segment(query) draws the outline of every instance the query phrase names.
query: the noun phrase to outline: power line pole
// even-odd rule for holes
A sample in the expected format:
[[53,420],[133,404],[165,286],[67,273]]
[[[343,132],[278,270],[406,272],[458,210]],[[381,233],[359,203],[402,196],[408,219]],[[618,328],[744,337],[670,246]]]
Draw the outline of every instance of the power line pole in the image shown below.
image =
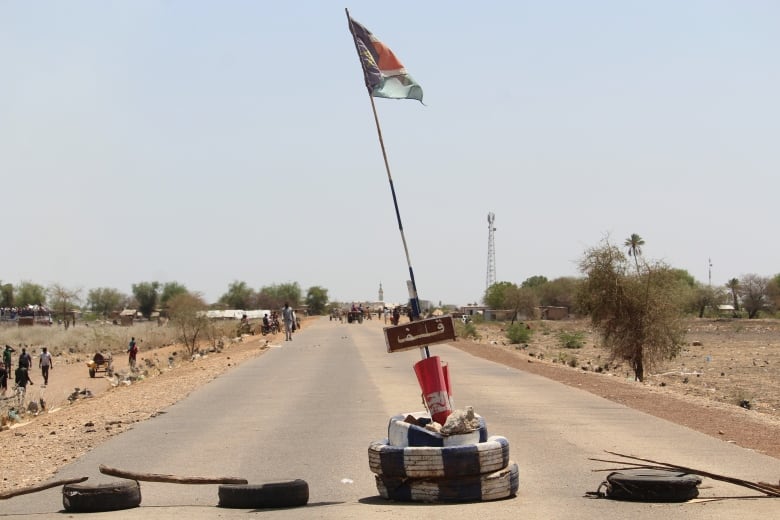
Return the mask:
[[489,227],[488,254],[486,284],[486,290],[490,288],[496,281],[495,249],[494,236],[496,229],[494,226],[495,218],[494,213],[490,212],[487,216]]

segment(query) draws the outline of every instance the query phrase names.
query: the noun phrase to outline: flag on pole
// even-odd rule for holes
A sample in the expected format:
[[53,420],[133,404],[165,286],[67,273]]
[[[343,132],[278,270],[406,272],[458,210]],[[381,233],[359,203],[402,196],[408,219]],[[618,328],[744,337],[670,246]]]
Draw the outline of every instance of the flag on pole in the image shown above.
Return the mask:
[[423,94],[422,88],[408,73],[403,65],[391,50],[362,25],[349,17],[350,29],[354,37],[364,73],[366,86],[371,96],[398,99],[415,99],[422,102]]

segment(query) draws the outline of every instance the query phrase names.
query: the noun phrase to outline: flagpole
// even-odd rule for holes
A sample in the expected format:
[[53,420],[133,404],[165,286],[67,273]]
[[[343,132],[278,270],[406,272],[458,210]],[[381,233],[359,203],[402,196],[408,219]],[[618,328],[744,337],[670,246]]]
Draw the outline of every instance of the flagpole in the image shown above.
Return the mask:
[[[374,98],[369,91],[369,96],[385,167],[391,192],[398,225],[402,241],[410,277],[412,306],[410,319],[413,321],[419,318],[419,302],[414,275],[399,209],[385,145]],[[351,18],[346,7],[345,10],[356,51],[360,61],[360,53]],[[429,348],[426,346],[420,348],[423,359],[430,357]]]

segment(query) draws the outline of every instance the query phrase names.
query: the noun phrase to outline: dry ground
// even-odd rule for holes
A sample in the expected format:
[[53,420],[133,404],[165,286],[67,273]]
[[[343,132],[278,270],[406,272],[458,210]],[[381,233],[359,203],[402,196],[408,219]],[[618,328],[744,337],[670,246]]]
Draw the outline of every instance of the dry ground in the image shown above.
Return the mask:
[[[645,383],[634,382],[624,366],[607,363],[606,355],[597,346],[586,321],[528,322],[534,333],[526,348],[509,344],[501,325],[479,325],[479,341],[460,340],[454,345],[472,354],[544,376],[667,419],[727,441],[780,458],[780,324],[772,321],[744,321],[724,322],[697,320],[691,322],[688,346],[678,359],[652,372]],[[138,364],[146,369],[147,377],[141,381],[113,386],[104,378],[90,379],[84,364],[85,356],[77,353],[57,360],[48,388],[41,390],[41,376],[34,370],[33,380],[38,384],[30,393],[33,398],[43,397],[50,403],[47,412],[34,417],[28,416],[0,434],[0,441],[7,453],[14,453],[14,464],[1,464],[0,493],[45,481],[59,468],[105,440],[155,415],[228,369],[281,343],[280,336],[245,336],[241,342],[227,342],[223,351],[210,353],[193,361],[185,360],[181,348],[172,345],[140,351]],[[578,350],[560,347],[560,331],[584,332],[584,346]],[[74,387],[89,388],[95,396],[68,404],[66,396]],[[115,356],[118,372],[127,371],[125,356]],[[742,399],[751,402],[751,410],[737,406]],[[367,321],[361,326],[380,326],[379,321]]]

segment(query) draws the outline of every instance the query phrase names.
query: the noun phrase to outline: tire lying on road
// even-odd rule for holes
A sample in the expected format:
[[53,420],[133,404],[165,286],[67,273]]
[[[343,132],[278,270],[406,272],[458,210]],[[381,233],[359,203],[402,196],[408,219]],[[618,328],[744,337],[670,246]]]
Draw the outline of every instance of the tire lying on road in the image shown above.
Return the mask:
[[407,502],[466,502],[498,500],[516,495],[519,487],[519,471],[516,462],[509,462],[508,466],[495,472],[486,474],[434,479],[394,478],[379,475],[375,476],[377,488],[381,497],[386,499]]
[[698,496],[698,486],[702,481],[700,476],[673,470],[641,469],[633,469],[613,472],[606,477],[606,481],[602,484],[606,489],[605,497],[617,500],[655,502],[681,502],[689,500]]
[[260,484],[232,485],[228,484],[219,486],[218,492],[219,500],[218,506],[226,508],[274,508],[303,506],[308,502],[309,494],[308,482],[300,479],[279,481]]
[[79,484],[66,484],[62,489],[64,509],[68,512],[98,512],[113,511],[138,507],[141,502],[140,484],[134,480],[125,480],[111,483],[95,485]]
[[388,477],[432,478],[469,476],[495,472],[506,467],[509,461],[509,444],[507,439],[501,436],[491,436],[484,442],[460,446],[440,447],[398,447],[389,445],[387,439],[373,442],[368,446],[369,469],[375,474]]
[[424,412],[413,412],[413,413],[398,415],[391,417],[388,427],[388,444],[399,447],[414,446],[426,446],[439,447],[452,446],[484,442],[489,438],[485,420],[480,415],[476,416],[479,422],[479,429],[468,433],[445,436],[433,431],[428,430],[421,426],[405,422],[406,416],[412,416],[423,425],[431,422],[429,415]]

